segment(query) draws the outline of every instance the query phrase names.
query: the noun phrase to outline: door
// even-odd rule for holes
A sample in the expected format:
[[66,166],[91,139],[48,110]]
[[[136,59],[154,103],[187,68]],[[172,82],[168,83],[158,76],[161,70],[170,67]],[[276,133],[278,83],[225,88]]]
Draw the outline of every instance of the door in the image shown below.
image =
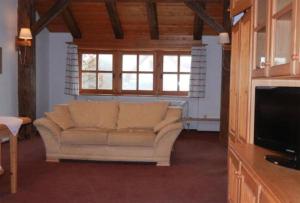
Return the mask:
[[240,43],[239,23],[232,28],[232,46],[231,61],[230,82],[230,90],[229,97],[230,95],[230,100],[229,109],[230,107],[229,114],[229,130],[230,138],[234,140],[236,136],[237,130],[237,116],[236,118],[238,103],[238,78],[239,74],[238,70],[239,66]]
[[242,36],[240,39],[240,53],[239,74],[239,78],[238,111],[238,135],[239,141],[246,143],[248,140],[248,131],[249,117],[248,119],[249,113],[249,101],[250,83],[251,61],[251,39],[252,29],[251,10],[248,10],[241,20],[240,25],[240,36]]
[[241,177],[240,196],[240,203],[257,203],[259,199],[260,191],[260,187],[258,184],[247,170],[243,167],[241,169]]
[[228,178],[229,176],[228,183],[228,202],[231,203],[239,203],[239,199],[240,181],[240,162],[233,152],[230,151],[228,157]]

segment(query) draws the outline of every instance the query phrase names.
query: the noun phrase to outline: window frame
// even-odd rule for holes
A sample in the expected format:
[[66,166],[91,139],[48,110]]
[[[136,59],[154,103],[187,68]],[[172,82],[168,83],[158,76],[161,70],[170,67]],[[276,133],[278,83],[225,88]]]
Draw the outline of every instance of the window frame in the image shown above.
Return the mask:
[[[188,96],[188,91],[180,91],[179,89],[180,75],[183,74],[191,74],[191,72],[180,72],[180,56],[191,56],[191,52],[183,51],[170,51],[168,52],[162,52],[161,56],[161,60],[160,77],[160,85],[159,94],[162,95],[175,95],[184,96]],[[177,91],[164,91],[163,88],[163,75],[166,74],[176,74],[177,76]],[[173,56],[176,55],[178,60],[177,61],[177,72],[164,72],[163,69],[163,57],[166,56]]]
[[[170,72],[170,74],[177,74],[178,80],[178,85],[180,78],[180,74],[191,74],[187,72],[180,72],[180,56],[191,56],[191,51],[161,51],[157,50],[145,51],[137,51],[133,50],[128,51],[104,50],[78,49],[79,59],[79,91],[80,95],[114,95],[118,96],[127,95],[137,96],[135,95],[154,96],[179,96],[184,97],[188,96],[188,91],[179,91],[179,84],[177,87],[177,91],[163,91],[163,56],[168,55],[177,55],[178,59],[177,72]],[[122,90],[122,73],[137,73],[137,88],[138,86],[138,74],[143,73],[153,73],[153,90]],[[98,66],[99,54],[112,54],[113,59],[112,78],[113,78],[112,85],[113,90],[104,90],[98,89],[98,72],[109,72],[107,71],[102,71],[98,70]],[[137,71],[122,71],[122,55],[137,55]],[[96,71],[82,70],[82,54],[96,54]],[[153,72],[139,71],[139,55],[153,55]],[[96,89],[82,89],[82,73],[86,72],[96,73]]]
[[[118,91],[122,94],[126,94],[143,95],[156,95],[156,85],[157,87],[156,79],[157,75],[156,66],[156,53],[152,51],[124,51],[120,52],[120,58],[119,79],[118,77],[119,83],[119,87],[120,91]],[[137,90],[123,90],[122,87],[123,77],[123,73],[135,73],[137,76],[137,85],[136,83]],[[139,84],[139,74],[141,73],[148,73],[148,74],[152,73],[153,75],[153,90],[139,90],[138,88]],[[153,72],[139,71],[140,68],[139,65],[139,59],[140,55],[153,55]],[[123,55],[137,55],[137,62],[136,60],[137,70],[135,71],[123,71]]]
[[[94,51],[96,50],[89,51],[91,50],[87,51],[79,50],[79,74],[79,90],[80,94],[114,94],[115,92],[115,84],[114,80],[115,76],[115,59],[114,61],[115,56],[113,51]],[[98,74],[102,72],[103,73],[112,73],[112,80],[113,78],[112,85],[112,90],[110,90],[98,89]],[[98,69],[98,65],[99,57],[100,54],[112,54],[112,71],[102,71]],[[96,89],[83,89],[82,86],[82,73],[96,73]],[[96,56],[96,70],[83,70],[82,67],[82,55],[85,54],[95,54]]]

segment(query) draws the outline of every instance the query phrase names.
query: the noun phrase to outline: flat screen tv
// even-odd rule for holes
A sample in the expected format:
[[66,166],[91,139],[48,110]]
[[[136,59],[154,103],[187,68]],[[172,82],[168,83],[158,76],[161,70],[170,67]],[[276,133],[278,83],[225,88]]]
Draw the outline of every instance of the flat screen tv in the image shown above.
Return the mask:
[[276,164],[285,166],[291,168],[300,169],[300,87],[256,87],[255,92],[255,109],[254,132],[254,143],[259,146],[280,152],[283,155],[275,156],[270,155],[266,156],[266,159]]

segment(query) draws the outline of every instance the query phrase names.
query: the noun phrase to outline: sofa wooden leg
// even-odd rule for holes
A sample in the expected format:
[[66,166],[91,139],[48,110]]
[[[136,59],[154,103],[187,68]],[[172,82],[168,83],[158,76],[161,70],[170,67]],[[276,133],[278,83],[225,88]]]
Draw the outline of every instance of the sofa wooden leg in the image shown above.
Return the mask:
[[47,157],[46,160],[46,162],[54,163],[58,163],[61,161],[57,158],[55,158]]
[[157,161],[157,166],[170,166],[170,161],[159,161],[158,163]]

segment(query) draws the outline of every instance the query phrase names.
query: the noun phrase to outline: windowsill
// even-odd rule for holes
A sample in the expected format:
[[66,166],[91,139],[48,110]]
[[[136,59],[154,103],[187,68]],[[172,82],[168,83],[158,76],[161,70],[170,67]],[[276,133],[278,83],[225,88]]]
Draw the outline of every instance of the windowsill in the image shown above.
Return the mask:
[[180,95],[155,95],[139,94],[94,94],[84,93],[80,93],[79,97],[80,96],[94,96],[96,97],[101,96],[118,97],[154,97],[152,98],[157,97],[164,97],[166,98],[171,97],[176,98],[174,97],[179,98],[189,98],[189,97],[187,94],[186,96]]

